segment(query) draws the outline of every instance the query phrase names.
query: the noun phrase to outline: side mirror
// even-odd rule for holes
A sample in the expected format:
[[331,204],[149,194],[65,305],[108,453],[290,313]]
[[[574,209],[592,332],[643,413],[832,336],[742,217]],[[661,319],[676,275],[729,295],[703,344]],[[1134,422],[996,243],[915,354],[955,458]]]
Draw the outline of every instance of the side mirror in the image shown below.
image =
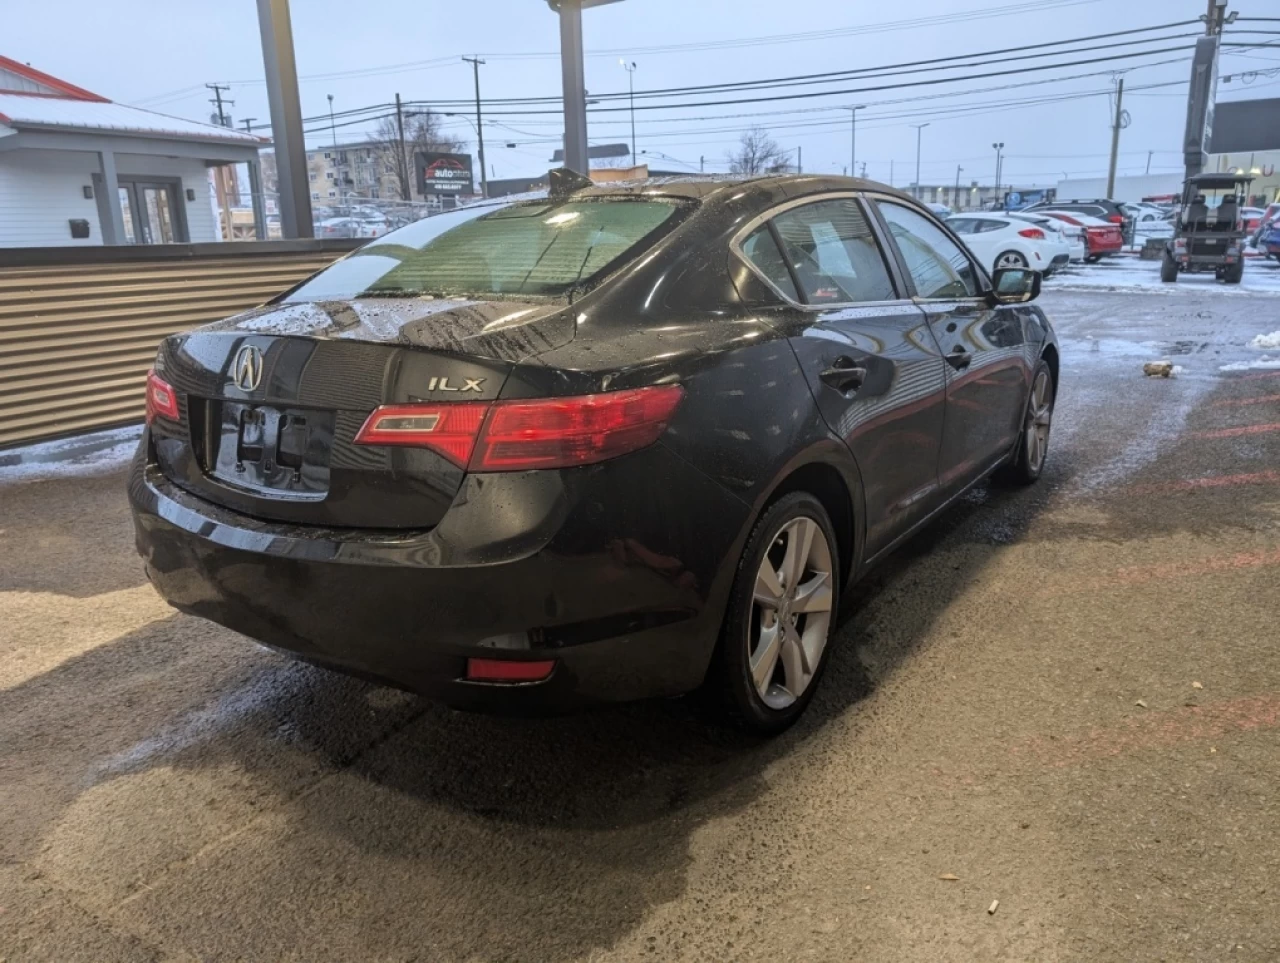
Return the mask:
[[1020,304],[1035,300],[1040,295],[1042,278],[1039,272],[1021,268],[1002,268],[996,270],[993,276],[993,288],[990,297],[995,304]]

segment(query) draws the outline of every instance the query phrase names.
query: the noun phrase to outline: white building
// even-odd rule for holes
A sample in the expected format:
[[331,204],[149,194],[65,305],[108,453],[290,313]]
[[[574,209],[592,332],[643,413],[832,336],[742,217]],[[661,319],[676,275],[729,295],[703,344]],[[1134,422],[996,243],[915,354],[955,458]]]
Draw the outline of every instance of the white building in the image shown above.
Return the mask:
[[210,166],[246,162],[256,169],[263,138],[217,126],[198,123],[116,103],[0,55],[0,247],[78,246],[216,241],[221,235],[211,199]]

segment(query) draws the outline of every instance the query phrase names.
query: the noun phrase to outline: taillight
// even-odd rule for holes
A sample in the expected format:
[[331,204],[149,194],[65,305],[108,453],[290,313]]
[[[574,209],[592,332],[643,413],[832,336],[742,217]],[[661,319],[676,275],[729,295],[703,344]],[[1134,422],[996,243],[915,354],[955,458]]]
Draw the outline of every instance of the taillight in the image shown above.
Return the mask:
[[1042,240],[1046,239],[1044,231],[1039,228],[1032,227],[1018,231],[1019,236],[1031,239]]
[[382,406],[371,414],[355,437],[355,443],[361,445],[417,447],[434,450],[459,467],[467,468],[482,425],[491,407],[489,402],[431,405],[419,404]]
[[651,445],[659,438],[684,394],[680,385],[665,385],[576,397],[455,404],[423,404],[383,406],[372,413],[355,438],[356,444],[422,447],[437,451],[459,467],[488,472],[564,468],[601,462]]
[[180,419],[176,393],[173,387],[159,377],[153,369],[148,372],[146,391],[146,424],[150,425],[158,416],[169,420],[176,421]]
[[1111,223],[1121,225],[1124,223],[1124,217],[1119,214],[1112,214],[1107,218]]

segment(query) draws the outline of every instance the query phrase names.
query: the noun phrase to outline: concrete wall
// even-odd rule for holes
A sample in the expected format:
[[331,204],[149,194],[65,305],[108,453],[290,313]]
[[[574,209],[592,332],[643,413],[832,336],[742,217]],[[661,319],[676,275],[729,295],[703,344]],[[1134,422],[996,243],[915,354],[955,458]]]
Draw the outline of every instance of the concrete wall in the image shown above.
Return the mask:
[[[84,198],[83,188],[92,184],[92,175],[99,171],[97,155],[89,152],[20,149],[0,153],[0,247],[97,246],[103,243],[96,200]],[[182,185],[178,202],[184,206],[192,244],[219,240],[219,230],[210,207],[207,169],[201,160],[144,155],[118,154],[117,163],[119,177],[140,176],[181,177]],[[72,239],[68,221],[74,217],[89,221],[91,235],[86,239]],[[195,201],[187,201],[185,191],[189,188],[195,190]]]
[[[83,187],[92,184],[92,174],[98,170],[96,155],[87,153],[40,150],[0,151],[0,247],[91,246],[103,244],[96,202],[83,196]],[[87,219],[90,225],[90,238],[81,240],[72,239],[68,222],[72,218]]]

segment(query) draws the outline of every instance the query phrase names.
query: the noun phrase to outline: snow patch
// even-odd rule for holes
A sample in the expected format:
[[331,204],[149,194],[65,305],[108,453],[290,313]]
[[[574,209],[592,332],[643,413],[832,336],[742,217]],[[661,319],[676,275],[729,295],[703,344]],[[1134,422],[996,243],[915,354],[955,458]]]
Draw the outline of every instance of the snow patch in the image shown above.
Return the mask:
[[141,424],[118,429],[36,444],[0,452],[0,486],[68,478],[101,476],[122,470],[129,464],[136,450],[142,431]]
[[1259,350],[1267,350],[1280,349],[1280,329],[1269,334],[1256,336],[1250,343],[1250,347]]
[[1257,369],[1280,369],[1280,357],[1265,356],[1251,361],[1236,362],[1220,366],[1219,371],[1241,371]]

